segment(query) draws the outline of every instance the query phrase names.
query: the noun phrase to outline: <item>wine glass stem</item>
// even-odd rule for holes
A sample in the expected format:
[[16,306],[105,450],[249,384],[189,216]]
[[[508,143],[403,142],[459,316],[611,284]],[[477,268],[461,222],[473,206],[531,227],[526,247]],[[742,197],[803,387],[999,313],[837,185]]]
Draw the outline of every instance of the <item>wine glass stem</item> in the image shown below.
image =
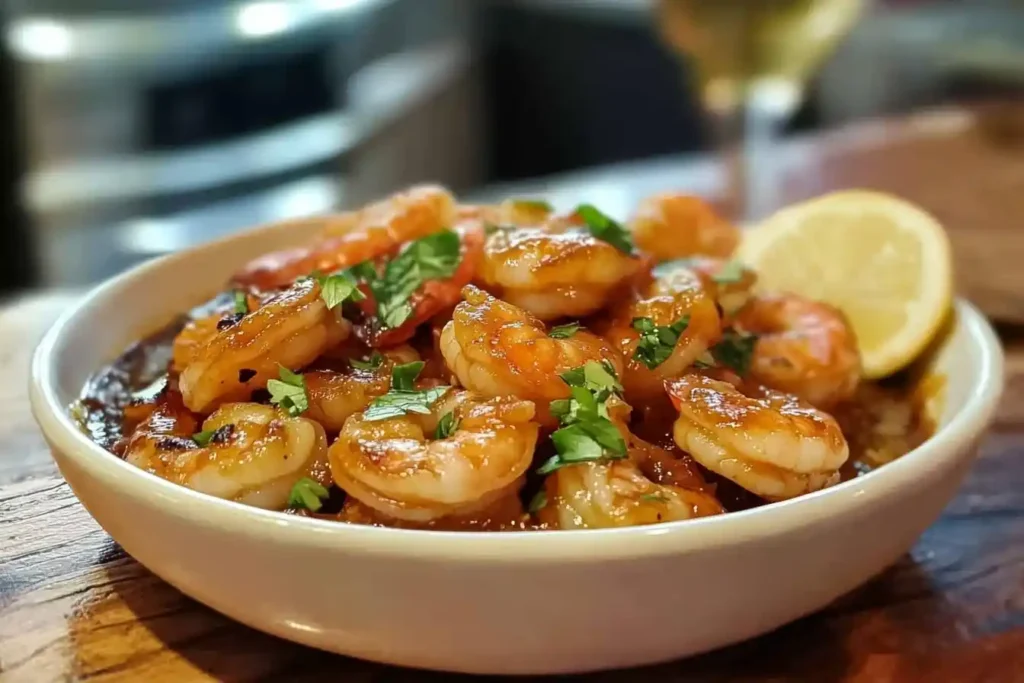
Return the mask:
[[724,188],[727,203],[735,220],[746,223],[759,220],[767,216],[777,205],[779,198],[779,188],[778,181],[780,174],[775,146],[781,119],[776,113],[758,105],[757,100],[749,100],[739,106],[723,111],[712,111],[717,145],[721,153],[725,179]]

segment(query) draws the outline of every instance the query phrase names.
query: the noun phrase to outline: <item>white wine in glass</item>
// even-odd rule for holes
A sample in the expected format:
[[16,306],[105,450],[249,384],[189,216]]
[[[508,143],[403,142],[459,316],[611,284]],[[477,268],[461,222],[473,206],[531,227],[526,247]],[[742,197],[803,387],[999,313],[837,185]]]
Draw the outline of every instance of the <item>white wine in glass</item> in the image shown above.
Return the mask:
[[701,101],[715,123],[723,150],[730,155],[730,198],[743,219],[759,218],[771,201],[770,178],[758,162],[782,122],[794,113],[802,100],[806,84],[842,38],[852,29],[864,8],[866,0],[659,0],[657,17],[660,30],[674,50],[685,56],[697,78]]

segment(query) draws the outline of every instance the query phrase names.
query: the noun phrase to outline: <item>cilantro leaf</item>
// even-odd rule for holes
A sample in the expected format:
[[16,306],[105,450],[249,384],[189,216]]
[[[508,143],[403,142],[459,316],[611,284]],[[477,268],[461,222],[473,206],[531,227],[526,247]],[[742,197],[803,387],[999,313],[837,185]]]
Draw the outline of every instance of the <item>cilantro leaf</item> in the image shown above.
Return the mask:
[[237,315],[247,315],[249,311],[248,301],[246,292],[242,290],[233,290],[234,313]]
[[591,234],[595,237],[610,244],[626,254],[633,255],[634,247],[631,235],[627,229],[592,205],[585,204],[577,207],[575,213],[583,220]]
[[443,439],[447,438],[457,430],[459,422],[455,417],[454,412],[449,412],[441,417],[435,430],[435,439]]
[[565,372],[560,377],[571,387],[581,387],[596,392],[603,392],[620,394],[623,390],[622,386],[618,379],[613,366],[607,361],[598,362],[589,360],[585,365]]
[[638,345],[632,358],[641,362],[650,369],[654,369],[666,361],[671,355],[680,337],[689,325],[689,315],[684,315],[680,319],[668,326],[658,326],[649,318],[633,318],[632,327],[641,333]]
[[206,447],[210,442],[214,435],[216,430],[203,430],[192,435],[192,439],[201,447]]
[[396,390],[410,391],[414,390],[414,382],[421,372],[425,365],[425,361],[416,361],[405,364],[396,365],[392,371],[392,378],[391,387]]
[[579,330],[581,326],[578,322],[575,322],[553,327],[548,333],[549,337],[557,339],[567,339],[573,337]]
[[745,376],[749,371],[753,355],[758,339],[757,335],[739,331],[733,328],[729,328],[724,331],[722,340],[711,349],[711,354],[716,361],[730,368],[741,376]]
[[735,260],[730,260],[724,264],[712,277],[713,281],[719,284],[729,284],[738,283],[742,281],[745,271],[743,264]]
[[322,506],[322,501],[327,499],[330,495],[328,489],[312,479],[307,477],[303,477],[294,484],[289,495],[288,502],[288,507],[296,509],[301,508],[305,508],[313,512],[318,511]]
[[367,371],[372,371],[381,367],[384,361],[384,356],[378,351],[374,351],[365,361],[356,359],[350,359],[349,362],[352,367],[358,370]]
[[292,417],[296,417],[308,409],[308,400],[305,383],[303,376],[280,366],[279,373],[280,380],[270,380],[267,384],[267,389],[271,395],[270,402],[281,407]]
[[642,500],[650,502],[661,502],[663,503],[668,502],[668,499],[663,493],[660,492],[656,493],[643,494],[641,497]]
[[545,507],[547,504],[547,497],[545,489],[540,489],[532,498],[528,506],[528,512],[531,514],[535,514]]
[[366,296],[359,290],[357,280],[348,272],[342,271],[318,278],[321,288],[321,297],[329,309],[333,309],[347,300],[360,301]]
[[430,414],[430,406],[447,392],[451,388],[447,386],[440,386],[429,389],[414,391],[392,389],[386,394],[374,400],[362,415],[365,421],[378,421],[402,416],[409,413]]

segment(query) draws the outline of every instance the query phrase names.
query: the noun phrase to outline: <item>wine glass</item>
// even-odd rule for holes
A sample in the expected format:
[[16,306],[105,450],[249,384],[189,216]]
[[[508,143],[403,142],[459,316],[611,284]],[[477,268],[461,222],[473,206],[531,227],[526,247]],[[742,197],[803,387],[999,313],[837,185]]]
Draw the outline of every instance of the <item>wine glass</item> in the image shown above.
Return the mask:
[[855,26],[868,0],[658,0],[656,12],[659,28],[673,49],[687,59],[695,74],[701,101],[712,122],[717,144],[724,157],[726,202],[736,218],[745,222],[759,219],[772,209],[777,196],[775,178],[779,175],[770,168],[771,147],[782,125],[801,104],[808,81],[843,37]]

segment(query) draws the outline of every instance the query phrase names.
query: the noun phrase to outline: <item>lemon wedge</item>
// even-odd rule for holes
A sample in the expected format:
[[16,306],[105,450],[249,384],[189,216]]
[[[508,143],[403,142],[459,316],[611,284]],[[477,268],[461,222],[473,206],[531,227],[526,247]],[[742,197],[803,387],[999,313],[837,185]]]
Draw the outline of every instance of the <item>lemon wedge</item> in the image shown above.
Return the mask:
[[920,354],[939,331],[951,307],[953,292],[953,262],[948,237],[937,220],[920,208],[900,198],[877,192],[856,190],[839,192],[785,208],[746,232],[736,256],[759,273],[758,288],[768,291],[786,291],[831,304],[844,311],[858,338],[865,377],[871,379],[887,376],[907,366]]

